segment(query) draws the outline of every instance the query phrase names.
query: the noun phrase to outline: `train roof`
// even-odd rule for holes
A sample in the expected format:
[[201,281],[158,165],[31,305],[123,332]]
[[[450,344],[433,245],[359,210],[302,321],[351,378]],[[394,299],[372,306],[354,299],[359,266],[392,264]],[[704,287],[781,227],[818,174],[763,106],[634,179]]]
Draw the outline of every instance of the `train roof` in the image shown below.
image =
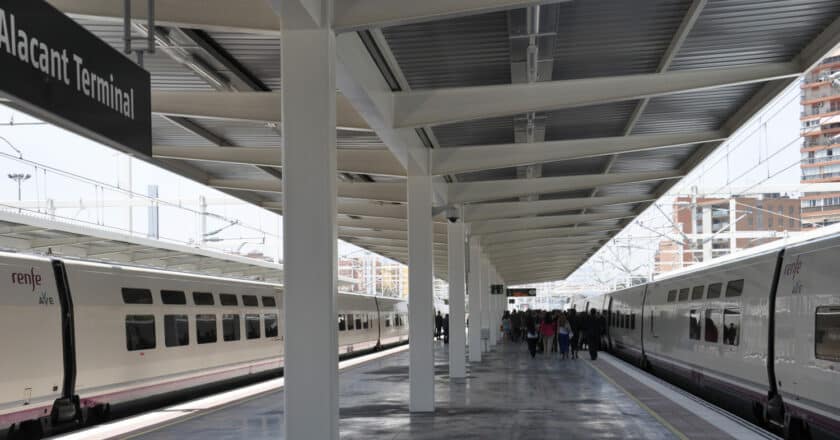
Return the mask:
[[692,265],[688,267],[668,272],[660,277],[654,279],[650,282],[656,282],[694,273],[711,268],[769,254],[778,252],[785,248],[796,247],[812,243],[840,238],[840,223],[800,233],[731,254],[719,257],[710,261]]

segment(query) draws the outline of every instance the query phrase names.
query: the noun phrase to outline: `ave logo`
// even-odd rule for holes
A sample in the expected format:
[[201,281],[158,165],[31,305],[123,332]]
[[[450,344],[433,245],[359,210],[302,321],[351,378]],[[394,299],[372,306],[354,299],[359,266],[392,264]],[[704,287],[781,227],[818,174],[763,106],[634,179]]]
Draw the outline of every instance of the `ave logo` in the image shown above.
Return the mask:
[[55,298],[49,295],[46,290],[42,290],[42,276],[34,271],[36,269],[32,266],[28,272],[13,272],[11,275],[11,281],[13,285],[23,286],[32,292],[38,292],[38,303],[41,305],[51,306],[56,304]]

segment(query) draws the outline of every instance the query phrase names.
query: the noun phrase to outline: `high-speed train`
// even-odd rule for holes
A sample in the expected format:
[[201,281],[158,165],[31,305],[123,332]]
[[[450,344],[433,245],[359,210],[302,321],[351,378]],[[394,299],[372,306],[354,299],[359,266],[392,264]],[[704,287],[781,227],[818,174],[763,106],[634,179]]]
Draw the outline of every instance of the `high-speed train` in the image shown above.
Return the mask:
[[840,233],[828,236],[768,248],[740,257],[734,255],[726,260],[670,274],[654,282],[578,301],[573,306],[579,311],[593,308],[604,314],[607,324],[607,345],[617,354],[723,407],[763,425],[776,426],[784,431],[786,438],[840,438],[840,265]]
[[[0,432],[7,431],[10,437],[37,437],[48,427],[70,423],[78,425],[105,415],[112,406],[223,383],[279,373],[283,360],[282,291],[278,285],[126,266],[0,252],[0,282],[4,284],[0,304]],[[407,305],[402,301],[348,294],[337,295],[339,353],[379,347],[407,340]]]

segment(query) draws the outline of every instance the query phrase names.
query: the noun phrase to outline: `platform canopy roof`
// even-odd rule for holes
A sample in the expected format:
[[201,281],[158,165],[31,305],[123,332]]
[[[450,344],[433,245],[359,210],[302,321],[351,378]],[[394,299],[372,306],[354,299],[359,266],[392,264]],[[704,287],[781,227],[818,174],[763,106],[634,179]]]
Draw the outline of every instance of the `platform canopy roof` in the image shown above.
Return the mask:
[[[435,274],[446,279],[446,224],[441,212],[447,207],[458,207],[503,279],[509,284],[564,279],[789,84],[840,41],[840,3],[835,0],[582,0],[551,1],[502,0],[334,0],[337,37],[338,220],[340,238],[399,261],[407,262],[405,171],[410,163],[436,176]],[[280,33],[282,19],[268,0],[155,0],[158,52],[145,58],[145,67],[152,73],[154,162],[270,210],[282,210]],[[118,49],[122,48],[123,1],[48,0]],[[133,1],[134,35],[144,37],[145,2]]]

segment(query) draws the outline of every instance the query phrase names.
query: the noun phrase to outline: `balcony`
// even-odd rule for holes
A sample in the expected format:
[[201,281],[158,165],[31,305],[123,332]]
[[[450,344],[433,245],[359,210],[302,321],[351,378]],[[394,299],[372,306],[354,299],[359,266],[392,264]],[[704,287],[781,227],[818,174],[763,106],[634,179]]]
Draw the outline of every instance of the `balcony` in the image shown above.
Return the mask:
[[806,165],[811,165],[815,164],[840,161],[840,156],[823,156],[825,157],[811,158],[805,158],[801,159],[801,164]]
[[817,136],[813,137],[805,137],[803,145],[805,148],[823,146],[827,147],[829,146],[840,145],[840,137],[834,136]]
[[807,181],[827,179],[837,178],[840,179],[840,172],[832,172],[828,173],[823,173],[811,175],[801,175],[801,181]]
[[823,206],[809,207],[801,208],[801,213],[805,214],[812,213],[831,211],[835,211],[840,210],[840,205],[826,205],[828,206]]
[[840,91],[831,87],[822,87],[814,89],[806,89],[802,91],[801,96],[802,101],[805,102],[824,99],[829,98],[836,98],[840,99]]

